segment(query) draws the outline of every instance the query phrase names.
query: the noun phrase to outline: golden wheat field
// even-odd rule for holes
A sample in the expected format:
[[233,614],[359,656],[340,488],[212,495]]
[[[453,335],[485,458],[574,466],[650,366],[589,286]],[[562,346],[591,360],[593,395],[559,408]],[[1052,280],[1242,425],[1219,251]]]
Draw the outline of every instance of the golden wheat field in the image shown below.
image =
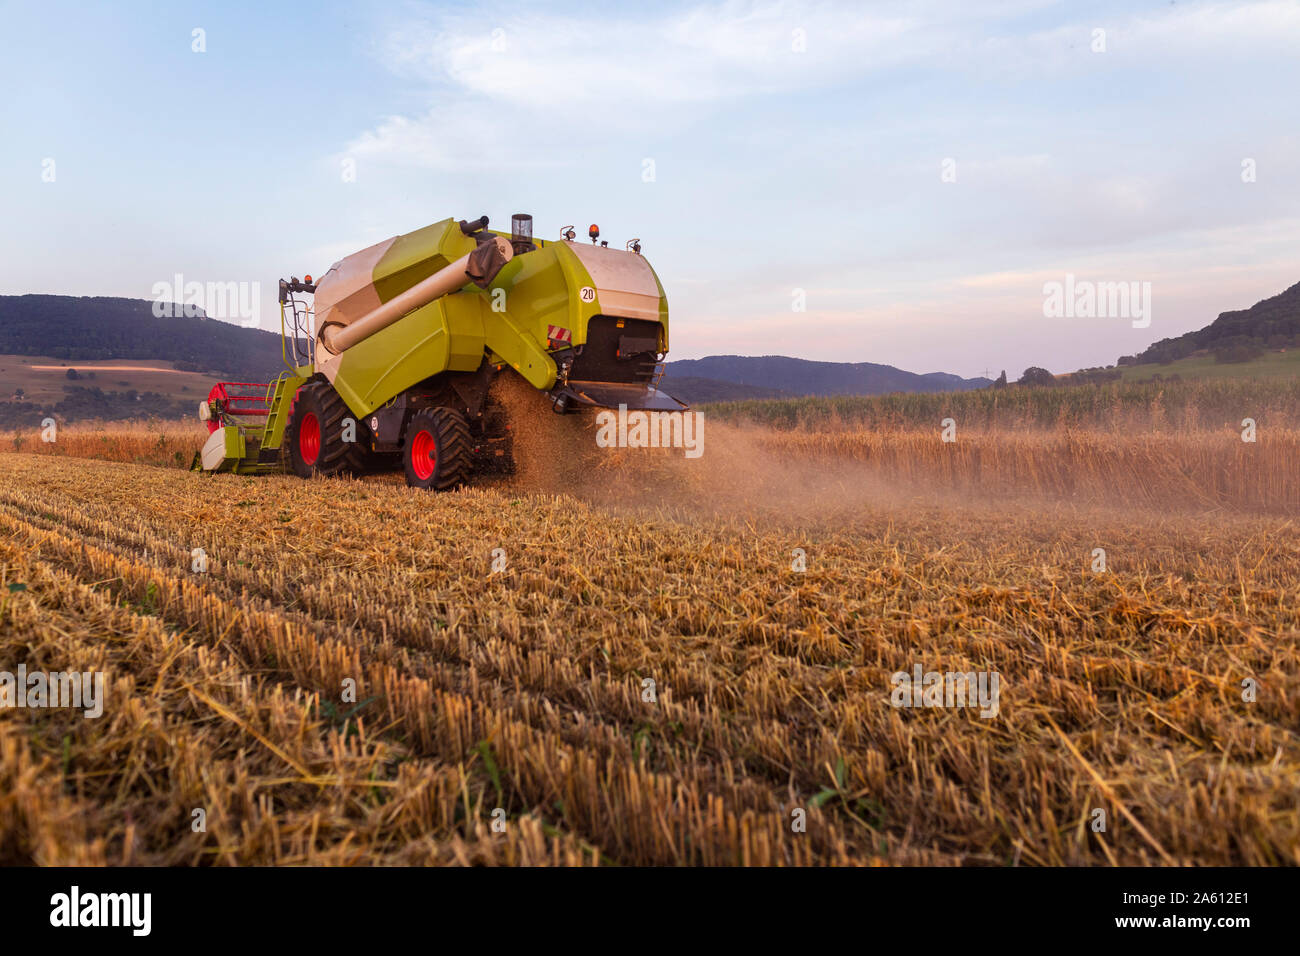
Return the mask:
[[[433,496],[390,477],[312,480],[197,475],[181,470],[203,434],[185,425],[72,428],[53,445],[23,441],[0,452],[0,669],[95,670],[108,675],[102,718],[56,709],[0,710],[0,862],[55,864],[909,864],[964,865],[1300,864],[1300,559],[1296,433],[1272,432],[1247,445],[1234,430],[981,432],[944,446],[936,429],[791,431],[712,425],[698,462],[669,454],[533,454],[516,477]],[[894,706],[892,674],[994,671],[1002,688],[996,717],[967,708]],[[580,442],[584,425],[562,421],[547,441]]]

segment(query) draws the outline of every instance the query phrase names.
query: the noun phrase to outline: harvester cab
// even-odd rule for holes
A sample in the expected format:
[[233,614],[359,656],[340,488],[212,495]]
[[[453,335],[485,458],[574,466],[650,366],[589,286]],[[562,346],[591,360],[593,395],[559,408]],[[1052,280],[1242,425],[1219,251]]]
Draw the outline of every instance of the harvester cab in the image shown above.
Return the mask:
[[497,376],[518,374],[560,415],[586,408],[619,408],[681,412],[686,406],[657,388],[668,348],[668,312],[662,285],[634,238],[622,250],[609,248],[594,223],[588,231],[589,244],[577,242],[572,225],[551,241],[534,238],[531,215],[515,214],[509,234],[488,230],[488,218],[443,221],[371,246],[334,263],[321,277],[279,281],[284,372],[271,384],[221,383],[199,410],[211,433],[194,466],[209,471],[263,472],[290,469],[303,477],[402,466],[410,485],[439,489],[452,487],[477,468],[499,468],[509,462],[510,427],[490,396]]

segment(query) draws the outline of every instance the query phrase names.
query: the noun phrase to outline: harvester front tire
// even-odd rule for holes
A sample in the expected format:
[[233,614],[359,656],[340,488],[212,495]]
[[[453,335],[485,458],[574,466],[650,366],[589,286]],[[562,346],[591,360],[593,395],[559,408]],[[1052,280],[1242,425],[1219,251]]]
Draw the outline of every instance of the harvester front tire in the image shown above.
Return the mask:
[[308,478],[318,475],[335,475],[343,472],[358,473],[362,472],[366,449],[363,445],[365,425],[357,420],[353,427],[356,440],[351,442],[344,441],[345,419],[353,417],[340,396],[328,382],[313,382],[301,388],[294,400],[284,439],[291,468],[299,477]]
[[440,407],[417,411],[408,424],[402,455],[407,484],[412,487],[440,491],[452,488],[464,481],[468,473],[473,444],[467,420],[464,415],[452,409]]

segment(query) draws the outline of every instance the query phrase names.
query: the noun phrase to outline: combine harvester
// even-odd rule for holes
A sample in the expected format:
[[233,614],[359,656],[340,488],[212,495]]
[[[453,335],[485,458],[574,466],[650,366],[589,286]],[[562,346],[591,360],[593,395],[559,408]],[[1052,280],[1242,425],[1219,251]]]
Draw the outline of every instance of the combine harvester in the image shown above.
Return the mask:
[[[194,470],[263,473],[291,470],[303,478],[403,466],[409,486],[440,490],[452,488],[476,469],[499,469],[510,462],[510,425],[488,394],[498,375],[518,373],[562,415],[584,407],[679,411],[687,406],[656,389],[668,345],[668,313],[663,288],[634,238],[624,250],[610,249],[592,224],[589,245],[576,242],[572,226],[556,241],[533,240],[531,215],[514,215],[510,236],[487,229],[488,217],[469,222],[448,219],[370,247],[338,261],[318,280],[280,279],[282,352],[287,370],[273,383],[220,383],[199,407],[211,435],[194,461]],[[314,295],[314,308],[295,296],[301,292]]]

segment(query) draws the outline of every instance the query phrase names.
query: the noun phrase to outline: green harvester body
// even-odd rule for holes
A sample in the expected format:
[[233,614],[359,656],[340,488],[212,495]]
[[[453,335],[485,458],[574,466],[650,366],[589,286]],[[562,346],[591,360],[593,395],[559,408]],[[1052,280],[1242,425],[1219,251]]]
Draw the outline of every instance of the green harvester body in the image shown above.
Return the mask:
[[[624,251],[574,242],[572,230],[559,240],[533,240],[529,216],[526,235],[486,230],[486,217],[475,223],[447,219],[372,246],[336,263],[317,282],[281,281],[282,339],[286,369],[258,401],[241,404],[215,392],[199,411],[212,434],[193,464],[195,470],[261,473],[285,470],[284,444],[295,396],[308,383],[327,381],[366,432],[361,438],[377,451],[393,450],[412,411],[434,394],[472,420],[482,416],[487,387],[493,377],[507,369],[518,374],[563,412],[584,406],[680,410],[686,407],[655,388],[668,347],[668,308],[663,286],[635,243]],[[314,321],[294,295],[294,291],[314,292]]]

